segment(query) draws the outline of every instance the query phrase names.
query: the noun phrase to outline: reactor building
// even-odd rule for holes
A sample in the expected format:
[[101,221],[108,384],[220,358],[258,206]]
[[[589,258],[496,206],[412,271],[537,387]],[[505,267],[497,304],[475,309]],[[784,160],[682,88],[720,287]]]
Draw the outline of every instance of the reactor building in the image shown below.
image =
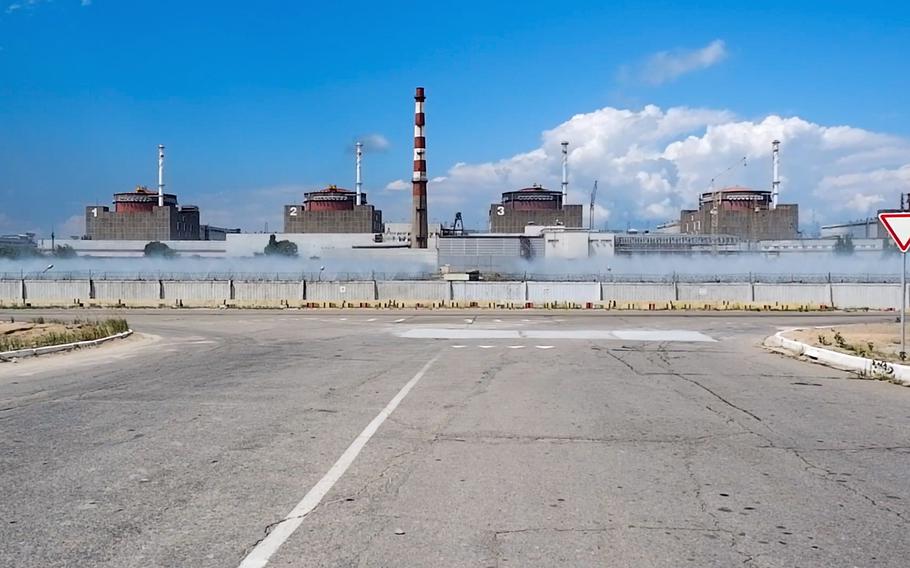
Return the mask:
[[382,212],[367,203],[367,197],[362,188],[362,166],[363,144],[358,141],[355,146],[355,192],[332,185],[321,190],[305,193],[303,204],[284,205],[284,233],[383,233]]
[[501,195],[501,201],[490,206],[489,223],[490,233],[523,233],[527,225],[548,226],[562,226],[568,228],[583,228],[583,205],[567,205],[568,189],[568,142],[562,142],[562,176],[561,191],[549,190],[537,184],[522,189],[506,192]]
[[176,194],[164,193],[163,169],[164,163],[164,145],[158,145],[158,188],[157,192],[138,185],[134,191],[113,194],[114,210],[107,206],[89,206],[85,208],[85,238],[89,240],[137,240],[154,241],[177,240],[223,240],[226,230],[200,224],[200,212],[198,207],[190,205],[179,207]]
[[780,186],[779,167],[779,141],[775,140],[772,144],[772,181],[771,190],[756,190],[738,186],[705,192],[700,195],[698,209],[692,210],[682,210],[680,214],[679,232],[683,234],[698,235],[728,235],[751,241],[783,239],[795,239],[799,237],[798,220],[798,204],[778,204]]
[[304,194],[304,203],[297,205],[285,205],[284,210],[284,233],[383,233],[382,212],[367,204],[365,193],[341,188],[332,185],[324,189]]

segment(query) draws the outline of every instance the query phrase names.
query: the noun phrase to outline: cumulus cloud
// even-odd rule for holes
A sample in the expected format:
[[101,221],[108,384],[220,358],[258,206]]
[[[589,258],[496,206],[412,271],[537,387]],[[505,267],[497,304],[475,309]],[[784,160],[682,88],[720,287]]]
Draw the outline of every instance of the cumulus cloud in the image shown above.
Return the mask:
[[401,191],[409,189],[412,187],[409,183],[402,179],[398,179],[388,183],[385,187],[386,190],[393,191]]
[[[456,163],[444,175],[431,181],[429,191],[432,214],[446,219],[454,210],[464,211],[473,226],[484,226],[489,206],[502,192],[539,183],[558,190],[561,172],[561,140],[570,141],[570,201],[587,205],[593,180],[600,180],[595,220],[599,228],[607,218],[612,227],[623,228],[628,223],[652,224],[678,217],[679,210],[696,206],[698,193],[708,190],[713,177],[717,186],[739,185],[770,190],[770,153],[772,140],[781,140],[782,203],[798,202],[804,213],[811,211],[819,222],[830,222],[866,215],[897,200],[898,193],[910,184],[910,140],[848,126],[823,126],[798,117],[767,116],[756,120],[744,120],[725,110],[676,107],[664,110],[651,104],[638,111],[608,107],[578,115],[542,133],[539,147],[494,161],[481,163]],[[408,187],[402,179],[388,186]],[[738,164],[746,156],[746,167]]]
[[384,152],[390,148],[390,143],[384,135],[377,133],[373,133],[358,137],[357,141],[360,141],[363,145],[363,150],[366,152]]
[[[684,49],[680,48],[668,51],[657,52],[646,59],[634,72],[634,76],[639,80],[652,85],[658,85],[672,81],[685,74],[710,67],[724,60],[728,55],[724,40],[716,39],[705,46],[697,49]],[[630,73],[627,68],[625,74]]]

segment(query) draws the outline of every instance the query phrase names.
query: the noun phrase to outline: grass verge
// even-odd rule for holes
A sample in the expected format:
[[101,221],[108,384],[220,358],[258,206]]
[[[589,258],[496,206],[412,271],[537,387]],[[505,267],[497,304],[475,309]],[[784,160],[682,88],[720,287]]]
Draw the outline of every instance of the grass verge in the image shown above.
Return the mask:
[[[122,318],[112,318],[100,321],[83,322],[78,320],[70,323],[64,322],[53,322],[68,326],[61,331],[51,331],[26,338],[18,337],[14,335],[5,336],[0,334],[0,352],[11,351],[71,343],[99,339],[127,331],[129,327],[127,321]],[[45,323],[44,317],[39,320],[34,323]]]

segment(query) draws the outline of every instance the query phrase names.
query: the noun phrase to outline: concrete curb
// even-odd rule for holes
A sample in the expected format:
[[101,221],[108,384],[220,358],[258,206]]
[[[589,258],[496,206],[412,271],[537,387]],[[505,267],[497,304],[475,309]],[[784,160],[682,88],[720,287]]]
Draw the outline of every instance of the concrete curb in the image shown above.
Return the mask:
[[783,351],[799,357],[804,357],[815,362],[843,370],[855,372],[863,377],[888,380],[896,384],[910,387],[910,366],[855,356],[813,346],[784,337],[785,333],[808,328],[791,328],[777,333],[765,339],[764,345],[769,348]]
[[4,352],[0,352],[0,362],[17,358],[37,356],[56,352],[69,351],[85,347],[90,347],[99,345],[112,340],[128,337],[133,333],[133,330],[129,329],[123,332],[99,339],[83,341],[65,344],[55,345],[33,348]]

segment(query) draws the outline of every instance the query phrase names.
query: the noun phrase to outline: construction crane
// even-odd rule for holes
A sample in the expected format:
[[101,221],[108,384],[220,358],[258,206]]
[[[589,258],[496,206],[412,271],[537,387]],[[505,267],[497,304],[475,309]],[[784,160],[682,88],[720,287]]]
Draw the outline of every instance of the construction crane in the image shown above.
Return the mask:
[[719,219],[722,200],[722,195],[720,191],[715,188],[715,181],[728,173],[742,164],[743,168],[747,166],[747,157],[743,156],[741,159],[712,178],[710,184],[710,189],[712,195],[711,224],[711,234],[717,234],[719,229]]
[[595,180],[590,196],[589,219],[589,230],[593,230],[594,224],[594,211],[596,196],[598,188],[598,182],[599,181]]

